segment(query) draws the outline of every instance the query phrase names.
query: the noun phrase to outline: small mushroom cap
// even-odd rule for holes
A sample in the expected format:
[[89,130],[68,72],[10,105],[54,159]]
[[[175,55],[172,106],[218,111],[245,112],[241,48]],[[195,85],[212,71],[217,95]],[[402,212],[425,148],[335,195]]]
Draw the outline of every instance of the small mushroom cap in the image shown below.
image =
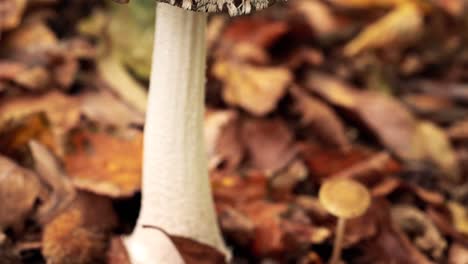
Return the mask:
[[[157,2],[161,2],[173,5],[187,10],[201,12],[207,12],[211,13],[226,12],[233,16],[248,14],[252,12],[264,9],[272,5],[278,1],[286,1],[284,0],[156,0]],[[115,2],[122,3],[128,3],[130,0],[114,0]]]
[[339,178],[333,179],[324,182],[319,191],[319,199],[322,205],[332,214],[338,217],[345,218],[345,219],[357,217],[363,214],[369,207],[371,199],[368,189],[363,185],[355,180],[343,178]]

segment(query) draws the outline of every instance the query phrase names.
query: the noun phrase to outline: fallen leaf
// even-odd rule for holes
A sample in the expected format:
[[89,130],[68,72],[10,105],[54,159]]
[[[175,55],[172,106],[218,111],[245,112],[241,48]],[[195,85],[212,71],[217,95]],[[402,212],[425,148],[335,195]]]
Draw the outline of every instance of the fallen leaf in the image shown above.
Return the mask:
[[366,28],[355,38],[344,47],[344,53],[348,56],[353,56],[364,51],[377,48],[391,47],[392,49],[396,46],[407,44],[417,38],[417,36],[421,34],[423,27],[423,14],[419,7],[410,0],[399,5],[391,12],[373,24],[370,25]]
[[[236,111],[228,110],[226,111],[222,110],[208,110],[205,116],[204,125],[204,132],[206,148],[209,159],[209,168],[213,169],[216,168],[229,171],[235,169],[240,163],[244,155],[244,147],[239,136],[240,126],[240,119]],[[222,166],[222,169],[217,167]]]
[[43,145],[33,140],[29,142],[29,146],[34,163],[34,167],[43,184],[47,186],[50,191],[49,196],[46,201],[43,202],[38,209],[36,216],[38,222],[42,224],[50,220],[55,215],[59,213],[70,204],[75,197],[75,190],[69,178],[65,174],[61,165],[55,156]]
[[254,240],[252,245],[252,249],[255,254],[261,256],[280,252],[284,250],[284,244],[283,237],[284,233],[281,229],[281,215],[286,212],[287,208],[285,204],[270,203],[262,201],[257,201],[245,205],[241,210],[243,212],[249,217],[254,224],[255,230]]
[[2,18],[0,21],[0,32],[3,31],[10,30],[14,28],[20,24],[22,18],[23,12],[26,6],[27,0],[7,0],[0,5],[0,17]]
[[224,82],[225,86],[223,89],[223,98],[227,103],[235,106],[239,106],[256,116],[261,116],[265,115],[273,110],[285,92],[287,87],[292,80],[292,75],[286,68],[280,67],[256,67],[246,64],[242,64],[226,61],[217,61],[212,69],[214,76]]
[[448,263],[451,264],[461,264],[468,263],[468,247],[458,243],[453,243],[451,247],[450,248],[448,255]]
[[293,7],[294,15],[302,16],[307,24],[312,30],[315,33],[320,37],[326,37],[326,36],[334,33],[340,29],[340,24],[338,18],[326,4],[320,1],[314,0],[312,1],[295,1]]
[[127,252],[127,250],[121,237],[117,236],[111,238],[110,244],[109,248],[107,252],[107,259],[106,263],[109,264],[131,264],[131,262]]
[[151,228],[156,229],[164,233],[172,242],[179,252],[183,259],[186,264],[226,264],[225,256],[220,252],[213,247],[191,239],[180,236],[172,235],[166,232],[162,229],[158,227],[149,225],[144,225],[143,228]]
[[345,151],[350,148],[350,143],[346,135],[345,127],[339,118],[331,108],[319,100],[313,97],[308,95],[297,87],[292,87],[290,91],[294,98],[296,111],[301,114],[301,125],[305,127],[309,133],[307,134],[312,134],[318,137],[319,141]]
[[11,160],[0,155],[0,201],[2,201],[2,206],[0,206],[0,233],[7,227],[13,227],[13,225],[21,225],[32,212],[36,201],[39,197],[41,189],[41,185],[37,176],[35,173],[25,168],[19,166]]
[[[430,160],[439,166],[451,180],[457,180],[459,176],[459,170],[454,151],[448,141],[446,134],[434,125],[427,122],[420,122],[397,100],[389,96],[370,91],[361,91],[335,78],[325,75],[312,73],[308,77],[306,87],[319,94],[332,104],[343,108],[350,112],[357,118],[378,138],[380,142],[400,158],[409,162]],[[392,112],[392,116],[387,114]]]
[[98,62],[98,68],[100,73],[102,77],[108,85],[108,88],[115,92],[117,95],[134,108],[142,113],[144,113],[146,109],[147,98],[147,94],[143,86],[138,83],[126,70],[124,67],[113,54],[112,54],[100,59]]
[[130,107],[110,93],[104,90],[96,93],[86,93],[80,97],[81,109],[82,114],[87,118],[104,126],[111,126],[119,128],[124,128],[133,125],[143,125],[144,121],[144,115],[140,112]]
[[458,231],[466,235],[468,235],[468,213],[465,206],[462,205],[456,202],[449,202],[447,206],[451,213],[453,218],[454,226]]
[[64,159],[65,167],[75,186],[81,189],[91,191],[100,194],[115,197],[127,197],[132,195],[140,189],[141,181],[141,166],[143,137],[141,132],[132,129],[119,132],[129,132],[129,136],[107,133],[102,131],[98,132],[92,132],[84,129],[76,131],[70,133],[68,140],[68,146],[69,150]]
[[82,226],[82,216],[78,210],[71,210],[61,214],[44,227],[42,242],[42,253],[47,262],[53,264],[66,264],[93,263],[103,263],[107,246],[107,240],[105,235],[94,230],[86,228]]
[[273,173],[282,168],[290,161],[293,159],[297,152],[297,150],[294,145],[292,133],[284,122],[280,119],[267,120],[261,119],[252,119],[250,120],[246,120],[242,127],[242,138],[246,146],[249,160],[253,167],[264,171],[268,174]]
[[[267,179],[263,174],[256,172],[251,172],[242,176],[235,174],[230,174],[215,172],[210,176],[214,199],[217,204],[226,204],[235,207],[265,198],[267,194]],[[242,191],[242,195],[238,194]]]
[[434,259],[439,260],[442,258],[444,252],[447,247],[447,241],[442,236],[434,224],[427,217],[423,212],[411,206],[403,205],[399,205],[392,207],[391,212],[392,218],[409,237],[412,234],[413,243],[421,250],[430,254]]
[[5,123],[0,129],[0,152],[25,164],[30,164],[29,153],[29,149],[28,145],[31,140],[36,140],[55,150],[56,144],[50,125],[44,113],[35,113],[20,119]]
[[[50,92],[40,96],[30,96],[13,99],[10,98],[8,101],[3,101],[0,105],[0,111],[2,114],[0,117],[0,125],[10,120],[20,120],[25,117],[34,113],[42,112],[46,114],[46,119],[50,122],[50,126],[53,132],[54,138],[52,141],[59,146],[66,132],[77,124],[80,119],[79,99],[62,94],[58,92]],[[56,154],[63,154],[59,152]]]
[[[268,48],[288,31],[288,24],[283,21],[269,21],[261,18],[245,17],[237,19],[228,25],[221,37],[222,41],[229,43],[235,43],[246,42],[261,48]],[[229,46],[229,44],[224,44]]]

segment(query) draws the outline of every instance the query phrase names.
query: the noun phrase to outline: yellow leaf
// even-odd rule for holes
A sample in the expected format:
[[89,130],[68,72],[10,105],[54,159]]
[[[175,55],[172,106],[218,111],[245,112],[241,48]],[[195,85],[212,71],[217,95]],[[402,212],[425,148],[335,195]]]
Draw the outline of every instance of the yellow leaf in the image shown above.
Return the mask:
[[456,202],[448,202],[448,207],[452,215],[452,216],[454,223],[455,228],[460,232],[466,235],[468,235],[468,214],[465,207],[460,204]]
[[344,51],[345,55],[349,56],[353,56],[365,50],[397,45],[403,45],[415,39],[422,30],[423,24],[423,15],[418,5],[409,2],[400,5],[386,16],[369,26],[349,43],[345,46]]
[[234,63],[225,61],[219,61],[213,67],[213,73],[216,77],[224,82],[225,86],[223,92],[223,97],[226,102],[230,104],[239,106],[253,114],[259,116],[265,115],[273,110],[283,95],[287,87],[292,82],[292,74],[285,67],[256,67],[251,65]]

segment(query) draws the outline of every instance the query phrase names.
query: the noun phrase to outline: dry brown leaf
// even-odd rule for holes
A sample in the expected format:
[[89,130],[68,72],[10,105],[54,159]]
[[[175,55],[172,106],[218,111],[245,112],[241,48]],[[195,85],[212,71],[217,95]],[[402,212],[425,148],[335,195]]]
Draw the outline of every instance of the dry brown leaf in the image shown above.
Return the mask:
[[289,164],[286,168],[279,172],[270,180],[271,194],[275,200],[287,201],[293,199],[295,195],[293,191],[297,184],[306,179],[308,175],[307,167],[302,160],[296,159]]
[[213,247],[196,241],[192,239],[174,235],[169,234],[162,229],[158,227],[149,225],[143,225],[144,228],[151,228],[159,230],[167,236],[178,250],[183,259],[185,264],[226,264],[226,260],[223,254]]
[[131,262],[127,252],[127,250],[121,237],[116,236],[111,238],[110,244],[109,248],[107,252],[107,259],[106,263],[109,264],[131,264]]
[[57,46],[58,40],[55,34],[42,22],[35,22],[33,23],[27,23],[23,24],[7,35],[2,40],[2,48],[9,50],[27,52],[34,52],[45,48]]
[[103,132],[94,132],[83,130],[80,130],[70,133],[68,141],[70,151],[66,155],[64,159],[66,170],[76,187],[104,195],[115,197],[124,197],[131,196],[140,189],[141,181],[141,166],[143,137],[140,131],[132,130],[120,131],[123,132],[131,132],[127,136],[115,134],[114,135]]
[[41,185],[36,174],[31,171],[21,167],[12,161],[0,155],[0,199],[1,203],[0,210],[0,233],[6,228],[15,225],[21,226],[26,217],[32,212],[35,203],[39,196],[41,189]]
[[235,43],[246,42],[261,48],[268,48],[282,36],[288,32],[288,24],[284,21],[270,21],[259,18],[259,19],[252,17],[243,17],[236,20],[228,25],[221,37],[222,41],[229,43],[224,45],[231,46],[228,44]]
[[309,95],[297,87],[292,87],[290,91],[294,98],[296,111],[301,114],[301,125],[307,128],[309,133],[318,137],[319,141],[334,147],[337,147],[342,150],[346,150],[350,148],[350,143],[346,135],[346,132],[344,126],[339,118],[331,108],[319,100]]
[[23,97],[15,99],[10,99],[0,104],[0,111],[2,114],[0,117],[0,125],[10,120],[19,120],[33,113],[40,112],[44,112],[50,122],[52,131],[56,137],[57,143],[61,143],[61,139],[68,130],[77,124],[80,118],[79,99],[62,94],[58,92],[51,92],[38,97],[33,96]]
[[205,116],[204,129],[205,142],[209,160],[209,168],[212,169],[216,168],[221,165],[223,170],[232,170],[236,168],[242,160],[244,152],[244,148],[239,135],[240,126],[237,112],[230,110],[225,111],[221,110],[208,110]]
[[455,153],[449,142],[445,133],[440,129],[431,123],[427,122],[420,122],[395,98],[374,92],[370,91],[361,91],[335,78],[320,74],[311,73],[306,83],[306,87],[317,93],[331,103],[340,107],[350,112],[362,122],[380,141],[385,146],[403,160],[408,161],[420,161],[429,160],[435,163],[450,179],[456,181],[459,177],[459,170]]
[[457,182],[460,178],[460,170],[457,157],[455,152],[449,141],[447,134],[440,128],[429,122],[420,122],[418,125],[417,132],[415,136],[415,140],[417,143],[413,145],[416,148],[422,149],[424,153],[424,157],[432,161],[437,164],[439,168],[449,176],[452,181]]
[[392,7],[408,0],[330,0],[333,4],[338,6],[341,7],[350,8],[363,9],[381,7]]
[[24,163],[28,163],[29,153],[29,149],[28,145],[30,140],[36,140],[54,150],[55,146],[54,137],[52,133],[51,128],[45,114],[41,113],[34,113],[20,119],[9,122],[3,125],[0,130],[0,152],[6,155]]
[[220,226],[224,234],[235,242],[240,245],[246,245],[253,239],[254,235],[254,225],[252,221],[246,216],[238,210],[228,205],[223,205],[217,211],[218,217],[220,222]]
[[80,95],[81,103],[81,113],[90,120],[94,121],[104,126],[113,126],[123,128],[128,127],[131,125],[142,125],[144,122],[144,115],[140,112],[130,107],[110,93],[104,90],[96,93],[87,93],[81,96]]
[[112,202],[109,198],[85,192],[78,192],[76,198],[68,208],[45,225],[43,229],[42,242],[42,252],[48,263],[57,264],[104,263],[110,237],[108,233],[117,226],[117,217],[112,206]]
[[27,0],[3,0],[0,6],[0,31],[10,30],[14,28],[20,24],[22,18],[23,12],[26,6]]
[[75,190],[69,178],[65,174],[61,165],[54,155],[43,145],[33,139],[29,144],[31,154],[34,161],[34,167],[43,184],[47,186],[49,191],[50,191],[49,196],[39,208],[36,214],[37,221],[42,224],[50,220],[55,215],[60,212],[71,203],[75,196]]
[[340,24],[337,18],[326,4],[320,1],[314,0],[310,1],[295,1],[293,7],[293,12],[298,14],[304,17],[306,23],[312,30],[315,33],[320,37],[324,37],[331,34],[335,33],[339,28]]
[[374,210],[372,210],[374,214],[374,221],[376,221],[378,233],[370,239],[361,243],[362,248],[365,248],[364,254],[356,260],[359,263],[390,263],[413,264],[430,264],[434,263],[430,261],[422,253],[417,250],[402,231],[398,227],[398,226],[392,223],[388,203],[382,200],[373,200],[377,204]]
[[447,243],[434,224],[423,212],[414,207],[406,205],[399,205],[392,207],[391,212],[393,221],[397,223],[403,231],[409,235],[413,234],[412,241],[421,250],[430,254],[435,259],[440,261],[447,246]]
[[246,64],[242,64],[226,61],[217,61],[212,69],[214,76],[224,82],[223,95],[224,100],[229,104],[241,107],[256,116],[262,116],[274,110],[278,102],[284,94],[288,85],[291,83],[293,77],[287,68],[279,67],[257,67]]
[[449,202],[448,204],[448,208],[451,212],[454,223],[454,227],[461,233],[468,235],[468,213],[465,206],[462,205],[456,202]]
[[468,263],[468,247],[458,243],[453,243],[451,247],[450,248],[448,255],[448,263],[451,264],[463,264]]
[[94,263],[102,263],[104,259],[107,246],[107,240],[105,235],[94,230],[86,228],[82,226],[82,216],[79,211],[75,209],[62,214],[57,217],[44,227],[42,242],[42,254],[49,264],[71,264]]
[[353,56],[363,51],[378,48],[390,47],[393,49],[397,45],[404,45],[414,40],[421,34],[423,27],[423,16],[422,12],[418,6],[410,1],[408,1],[399,5],[387,15],[363,30],[360,34],[344,47],[344,53],[348,56]]
[[285,122],[280,119],[266,120],[268,119],[249,119],[251,120],[246,120],[242,127],[242,137],[247,149],[249,160],[253,167],[262,170],[268,174],[273,173],[282,168],[292,160],[297,153],[297,149],[294,145],[294,138],[292,133]]
[[281,215],[287,211],[287,204],[275,204],[262,201],[257,201],[245,205],[241,210],[245,214],[249,217],[254,224],[255,228],[255,234],[252,249],[256,255],[266,255],[280,252],[284,250],[283,233],[281,229]]
[[[210,176],[214,199],[218,205],[227,205],[235,207],[258,200],[264,199],[267,194],[267,179],[262,173],[251,172],[242,177],[240,175],[215,172]],[[242,196],[238,194],[242,192]]]

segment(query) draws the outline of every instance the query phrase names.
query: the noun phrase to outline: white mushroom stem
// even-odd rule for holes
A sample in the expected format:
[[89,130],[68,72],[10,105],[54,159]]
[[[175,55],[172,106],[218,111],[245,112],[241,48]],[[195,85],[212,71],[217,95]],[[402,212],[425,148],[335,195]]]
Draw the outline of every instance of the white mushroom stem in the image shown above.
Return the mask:
[[162,232],[155,229],[142,228],[142,225],[153,225],[161,228],[171,234],[186,237],[212,246],[226,253],[217,223],[208,175],[203,133],[205,72],[206,64],[206,50],[205,33],[207,14],[192,12],[165,4],[158,4],[156,13],[155,36],[152,69],[145,127],[143,175],[142,206],[134,233],[125,241],[133,264],[164,263],[178,264],[183,262],[177,250]]
[[346,219],[342,217],[341,216],[338,220],[335,235],[334,246],[331,258],[329,262],[331,264],[336,264],[340,263],[341,254],[344,235],[346,223]]

